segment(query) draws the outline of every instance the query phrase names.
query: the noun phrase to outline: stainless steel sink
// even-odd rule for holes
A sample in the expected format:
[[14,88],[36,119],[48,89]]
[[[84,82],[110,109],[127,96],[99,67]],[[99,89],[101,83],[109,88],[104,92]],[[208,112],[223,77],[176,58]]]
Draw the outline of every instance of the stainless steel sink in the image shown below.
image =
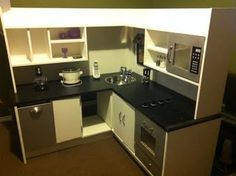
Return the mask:
[[134,77],[129,75],[130,76],[115,75],[113,76],[109,76],[105,78],[105,82],[109,84],[122,85],[129,84],[135,82],[136,80]]

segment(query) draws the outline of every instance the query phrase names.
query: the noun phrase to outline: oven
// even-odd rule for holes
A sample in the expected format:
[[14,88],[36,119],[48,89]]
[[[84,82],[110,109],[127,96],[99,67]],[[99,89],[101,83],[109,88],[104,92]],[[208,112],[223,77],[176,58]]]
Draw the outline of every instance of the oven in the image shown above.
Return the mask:
[[160,176],[162,171],[162,167],[164,151],[165,141],[166,132],[153,122],[140,112],[136,110],[135,115],[136,115],[135,122],[135,155],[151,173],[155,176]]

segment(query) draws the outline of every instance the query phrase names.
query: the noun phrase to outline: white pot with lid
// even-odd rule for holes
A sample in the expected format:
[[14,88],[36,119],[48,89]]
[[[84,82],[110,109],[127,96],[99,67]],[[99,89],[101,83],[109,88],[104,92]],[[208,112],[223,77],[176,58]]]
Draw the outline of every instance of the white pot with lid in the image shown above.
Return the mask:
[[61,71],[63,72],[59,73],[59,77],[60,75],[63,79],[63,83],[68,84],[76,84],[80,82],[80,80],[81,82],[80,77],[83,73],[84,72],[79,69],[69,68],[70,69],[65,69]]

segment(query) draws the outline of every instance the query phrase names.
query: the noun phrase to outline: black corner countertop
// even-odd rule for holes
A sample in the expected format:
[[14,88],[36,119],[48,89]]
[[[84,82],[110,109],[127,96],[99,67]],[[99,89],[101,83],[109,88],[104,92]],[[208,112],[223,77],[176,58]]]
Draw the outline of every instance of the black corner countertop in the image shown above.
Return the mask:
[[[141,83],[141,76],[137,74],[133,74],[137,81],[134,83],[120,86],[107,84],[104,80],[107,76],[113,75],[118,73],[112,73],[110,74],[103,74],[99,80],[95,80],[90,76],[81,77],[82,85],[77,86],[73,87],[64,87],[60,81],[53,81],[48,83],[48,89],[45,91],[35,91],[33,84],[17,86],[17,93],[14,98],[14,105],[18,107],[26,106],[50,101],[60,99],[67,98],[84,94],[84,93],[95,92],[110,90],[114,91],[116,93],[137,110],[141,112],[154,122],[164,129],[166,131],[171,131],[192,125],[198,123],[219,117],[217,115],[207,118],[202,118],[198,120],[194,120],[195,101],[185,97],[169,89],[154,82],[150,82],[150,83],[146,85]],[[147,108],[144,108],[141,106],[144,102],[149,104],[152,100],[159,100],[161,99],[170,100],[170,102],[166,104],[159,106]]]

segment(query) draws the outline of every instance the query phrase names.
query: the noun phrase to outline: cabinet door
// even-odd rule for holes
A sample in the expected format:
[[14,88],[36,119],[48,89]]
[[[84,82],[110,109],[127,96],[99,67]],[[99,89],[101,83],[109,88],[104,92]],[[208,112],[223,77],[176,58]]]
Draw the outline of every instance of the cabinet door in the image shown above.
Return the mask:
[[117,95],[113,93],[113,100],[112,98],[113,104],[113,108],[112,106],[113,111],[113,115],[112,119],[113,125],[113,129],[115,134],[126,147],[133,152],[134,152],[134,141],[135,121],[135,113],[134,108],[127,103]]
[[113,106],[112,107],[113,111],[112,122],[113,130],[116,136],[123,142],[123,130],[122,121],[123,105],[123,101],[119,96],[114,93],[113,92],[112,98],[112,102]]
[[81,104],[80,97],[76,97],[76,98],[60,100],[53,101],[53,106],[54,118],[56,135],[56,139],[57,143],[63,142],[69,140],[81,137],[82,117]]
[[122,129],[124,133],[123,134],[123,139],[124,143],[128,148],[129,149],[133,152],[134,152],[134,140],[135,122],[135,111],[133,107],[128,104],[129,103],[124,102],[123,105],[123,110],[122,121],[123,129]]
[[56,144],[56,140],[54,126],[53,115],[53,111],[52,104],[50,103],[44,103],[46,104],[41,104],[37,105],[18,108],[19,117],[24,145],[26,153],[47,147],[51,146],[55,144]]

